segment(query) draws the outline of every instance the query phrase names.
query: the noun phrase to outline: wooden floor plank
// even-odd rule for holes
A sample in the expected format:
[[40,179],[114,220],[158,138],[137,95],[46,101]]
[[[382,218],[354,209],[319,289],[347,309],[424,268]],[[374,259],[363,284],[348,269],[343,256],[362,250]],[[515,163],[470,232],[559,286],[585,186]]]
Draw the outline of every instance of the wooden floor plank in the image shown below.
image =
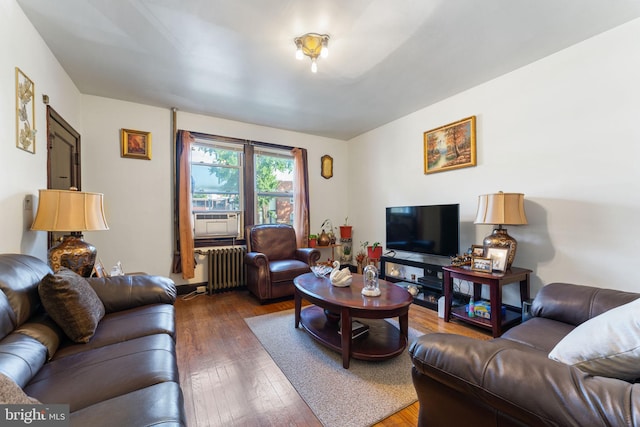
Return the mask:
[[[245,322],[246,318],[294,308],[292,299],[262,305],[244,289],[209,296],[202,295],[190,300],[179,298],[176,304],[177,342],[177,357],[188,425],[192,427],[245,426],[284,426],[317,427],[321,424],[263,347]],[[454,322],[448,323],[437,317],[437,312],[413,304],[409,313],[409,326],[423,332],[435,331],[454,333],[481,339],[491,339],[489,332],[475,329]],[[382,427],[416,425],[419,405],[415,403],[375,425]]]

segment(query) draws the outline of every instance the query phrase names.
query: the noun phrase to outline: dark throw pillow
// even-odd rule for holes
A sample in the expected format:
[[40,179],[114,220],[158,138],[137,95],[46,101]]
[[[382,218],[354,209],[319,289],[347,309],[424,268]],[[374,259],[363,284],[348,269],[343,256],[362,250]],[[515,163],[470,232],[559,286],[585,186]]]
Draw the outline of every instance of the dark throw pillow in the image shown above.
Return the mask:
[[70,270],[63,269],[54,275],[48,273],[41,281],[38,287],[38,291],[43,305],[49,315],[72,341],[80,343],[87,343],[94,334],[98,324],[105,314],[104,305],[88,282],[82,277]]

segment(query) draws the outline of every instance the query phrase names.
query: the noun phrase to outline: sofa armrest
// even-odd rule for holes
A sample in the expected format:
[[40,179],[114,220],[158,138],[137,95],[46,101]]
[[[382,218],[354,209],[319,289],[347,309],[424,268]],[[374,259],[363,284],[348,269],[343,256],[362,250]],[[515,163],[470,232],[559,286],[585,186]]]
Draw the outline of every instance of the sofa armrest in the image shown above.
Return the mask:
[[115,312],[140,306],[151,304],[173,304],[176,298],[177,292],[175,284],[170,278],[160,276],[148,275],[127,275],[123,276],[116,276],[101,278],[88,278],[89,283],[102,301],[105,307],[106,313]]
[[295,258],[311,266],[316,264],[320,258],[321,254],[319,250],[315,248],[297,248]]
[[411,344],[410,351],[414,366],[414,382],[419,382],[422,375],[467,397],[468,401],[479,400],[485,405],[518,420],[529,422],[534,419],[550,425],[638,425],[640,421],[640,384],[632,384],[621,380],[591,376],[576,368],[548,359],[547,354],[532,350],[527,351],[501,342],[501,340],[481,341],[462,336],[447,334],[429,334],[419,338]]
[[251,267],[259,268],[264,267],[266,268],[268,264],[268,259],[266,255],[262,253],[256,252],[249,252],[245,254],[244,260],[247,265]]

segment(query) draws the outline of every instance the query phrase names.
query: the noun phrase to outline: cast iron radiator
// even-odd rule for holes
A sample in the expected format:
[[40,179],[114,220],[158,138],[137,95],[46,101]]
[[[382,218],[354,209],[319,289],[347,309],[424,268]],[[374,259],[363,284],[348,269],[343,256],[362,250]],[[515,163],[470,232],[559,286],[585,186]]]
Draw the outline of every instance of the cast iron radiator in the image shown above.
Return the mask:
[[246,268],[244,264],[244,256],[247,252],[245,246],[233,246],[235,247],[214,248],[206,250],[197,250],[194,252],[207,256],[208,272],[207,291],[210,295],[217,291],[229,290],[241,287],[246,286]]

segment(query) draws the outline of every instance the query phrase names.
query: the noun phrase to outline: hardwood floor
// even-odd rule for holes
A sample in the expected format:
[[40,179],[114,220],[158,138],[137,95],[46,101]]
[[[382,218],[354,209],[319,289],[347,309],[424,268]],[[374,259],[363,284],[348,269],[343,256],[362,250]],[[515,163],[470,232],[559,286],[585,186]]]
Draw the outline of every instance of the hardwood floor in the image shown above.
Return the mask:
[[[317,419],[244,322],[245,318],[293,308],[293,300],[280,301],[262,305],[245,290],[211,295],[202,295],[190,300],[183,300],[180,296],[176,304],[178,364],[188,426],[192,427],[223,426],[322,426]],[[413,304],[409,314],[409,325],[420,331],[434,331],[455,333],[481,339],[490,339],[490,334],[454,322],[448,323],[437,317],[437,312]],[[401,426],[417,424],[418,402],[382,421],[376,426]]]

